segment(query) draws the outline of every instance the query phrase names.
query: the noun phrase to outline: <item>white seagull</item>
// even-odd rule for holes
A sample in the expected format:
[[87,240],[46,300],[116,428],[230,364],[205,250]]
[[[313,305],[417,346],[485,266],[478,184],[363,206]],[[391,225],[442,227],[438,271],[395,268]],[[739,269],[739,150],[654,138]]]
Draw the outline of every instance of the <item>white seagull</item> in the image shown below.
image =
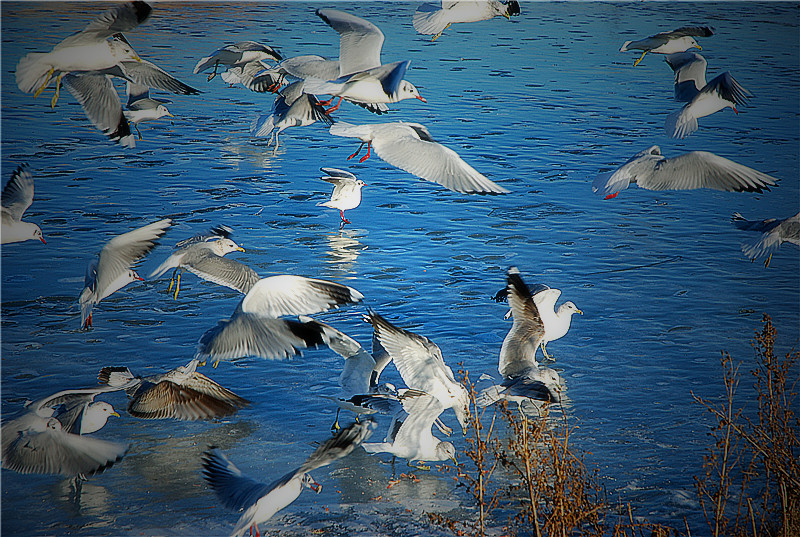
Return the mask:
[[193,73],[197,74],[213,67],[213,71],[208,77],[208,81],[212,80],[217,74],[217,71],[220,65],[228,69],[237,67],[242,68],[247,65],[266,60],[282,61],[281,55],[271,47],[254,41],[242,41],[237,43],[225,46],[215,51],[209,56],[200,59],[194,68]]
[[33,177],[25,164],[16,169],[2,191],[0,204],[2,207],[0,215],[0,243],[4,244],[36,239],[46,244],[43,234],[39,226],[33,223],[25,222],[21,220],[25,212],[33,202],[34,194],[34,182]]
[[447,441],[442,441],[432,434],[432,426],[446,407],[437,398],[425,393],[417,392],[410,392],[400,397],[404,410],[408,415],[402,421],[398,420],[394,423],[389,436],[383,443],[364,443],[363,448],[370,453],[376,453],[387,452],[399,457],[407,459],[409,466],[414,461],[420,461],[415,467],[421,470],[430,470],[429,466],[421,464],[425,461],[439,461],[449,459],[456,463],[454,444]]
[[315,11],[319,17],[340,34],[339,75],[335,80],[313,77],[306,78],[304,84],[304,92],[315,94],[329,94],[340,98],[338,103],[327,112],[337,110],[343,99],[365,104],[391,103],[410,98],[414,98],[426,102],[414,85],[403,79],[411,61],[401,61],[383,65],[380,58],[384,35],[377,26],[359,17],[335,9],[319,9]]
[[698,129],[698,118],[707,116],[728,107],[738,114],[737,105],[745,104],[752,94],[738,83],[729,72],[722,73],[706,84],[705,79],[706,60],[699,54],[684,52],[668,55],[665,60],[675,73],[675,97],[688,102],[681,109],[668,115],[665,122],[665,130],[672,138],[684,138]]
[[320,168],[326,175],[320,178],[323,180],[334,185],[330,200],[318,203],[317,206],[323,206],[338,209],[340,213],[341,221],[340,228],[346,224],[352,223],[343,215],[345,210],[353,209],[359,206],[361,202],[361,188],[367,185],[350,172],[333,168]]
[[261,279],[255,271],[246,265],[223,257],[230,252],[244,252],[245,250],[230,238],[231,228],[223,225],[212,228],[208,233],[182,240],[175,245],[173,253],[150,274],[150,278],[157,278],[170,269],[174,269],[168,290],[175,286],[173,298],[177,299],[180,288],[182,270],[186,270],[208,281],[231,288],[245,294]]
[[519,2],[515,0],[504,2],[497,0],[469,1],[459,1],[443,0],[438,4],[425,3],[418,7],[413,17],[413,26],[418,33],[430,35],[435,34],[431,41],[437,40],[451,24],[474,22],[491,19],[498,16],[503,16],[510,20],[510,16],[516,16],[521,14]]
[[632,183],[649,190],[684,190],[706,188],[724,191],[747,192],[761,192],[776,184],[776,179],[768,175],[709,152],[701,151],[693,151],[670,158],[663,157],[659,146],[653,146],[637,153],[624,164],[614,171],[598,174],[592,185],[592,191],[606,199],[613,198]]
[[198,360],[193,359],[185,366],[180,366],[166,373],[143,377],[134,376],[127,367],[103,367],[98,374],[98,381],[102,384],[124,388],[130,399],[127,411],[134,417],[144,419],[164,419],[193,420],[217,418],[228,416],[251,403],[197,371]]
[[296,500],[304,488],[310,488],[319,494],[323,487],[313,479],[309,473],[348,455],[372,433],[375,424],[370,421],[352,424],[321,444],[302,465],[268,485],[256,481],[243,474],[226,456],[214,449],[205,452],[202,459],[204,477],[206,481],[226,507],[238,511],[244,511],[231,533],[231,537],[242,537],[248,529],[255,530],[255,536],[260,536],[258,525],[265,522]]
[[100,393],[120,390],[119,386],[64,390],[27,405],[26,410],[20,416],[2,423],[2,467],[21,473],[61,474],[69,477],[87,476],[102,472],[121,459],[127,451],[127,445],[84,436],[100,430],[110,416],[119,416],[108,402],[94,402],[94,397]]
[[85,280],[85,286],[80,295],[79,302],[81,309],[81,328],[88,328],[92,326],[92,308],[103,299],[132,282],[144,280],[131,268],[155,246],[155,240],[162,237],[171,224],[171,219],[163,219],[115,237],[106,244],[99,254],[99,258],[94,260],[88,265]]
[[357,151],[348,157],[348,161],[357,155],[365,143],[368,144],[367,154],[358,161],[363,162],[369,158],[372,146],[380,158],[390,164],[416,176],[441,185],[455,192],[485,194],[504,194],[510,191],[485,177],[468,164],[453,150],[436,142],[422,124],[400,122],[354,125],[342,121],[330,126],[330,133],[337,136],[356,138],[362,142]]
[[735,212],[732,219],[737,228],[749,231],[755,231],[761,233],[760,237],[754,241],[742,244],[742,250],[745,255],[752,260],[766,256],[765,267],[768,267],[772,256],[779,246],[785,242],[800,246],[800,213],[784,219],[778,219],[772,218],[759,221],[749,221],[743,218],[741,214]]
[[[444,361],[440,348],[428,338],[395,326],[373,310],[364,319],[372,324],[376,336],[395,364],[403,380],[409,388],[427,393],[439,401],[444,409],[452,408],[462,428],[466,430],[469,413],[469,396],[466,388],[455,380],[452,370]],[[439,414],[430,419],[432,423]]]
[[214,367],[223,359],[234,359],[247,356],[257,356],[267,359],[283,359],[298,353],[304,348],[327,344],[324,326],[312,320],[306,322],[280,318],[284,316],[308,315],[325,311],[342,305],[360,302],[364,296],[356,290],[334,282],[291,275],[279,275],[261,279],[246,293],[229,320],[223,320],[201,336],[196,357],[204,360],[209,357],[215,358]]
[[634,63],[634,67],[637,66],[648,52],[663,54],[670,54],[680,52],[684,52],[690,48],[696,48],[702,51],[702,47],[695,41],[694,37],[709,37],[714,35],[714,28],[707,26],[702,27],[692,26],[693,27],[686,26],[672,31],[662,32],[641,40],[633,41],[626,41],[620,49],[620,52],[625,52],[631,50],[643,50],[642,54]]
[[289,127],[306,126],[320,121],[330,125],[334,122],[314,95],[303,93],[303,81],[296,81],[280,91],[274,102],[270,113],[258,116],[251,124],[251,135],[257,137],[264,137],[269,136],[267,147],[271,145],[274,138],[275,145],[273,151],[274,156],[277,152],[279,141],[279,134]]

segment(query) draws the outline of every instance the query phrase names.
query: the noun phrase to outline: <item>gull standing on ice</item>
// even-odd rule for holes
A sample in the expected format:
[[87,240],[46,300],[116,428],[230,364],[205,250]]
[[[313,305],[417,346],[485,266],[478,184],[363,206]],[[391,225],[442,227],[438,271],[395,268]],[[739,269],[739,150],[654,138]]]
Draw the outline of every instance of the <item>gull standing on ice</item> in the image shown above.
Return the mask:
[[356,125],[340,122],[330,126],[330,133],[337,136],[357,138],[362,142],[357,151],[348,157],[348,161],[357,155],[365,143],[368,144],[367,154],[358,161],[363,162],[369,158],[372,146],[380,158],[390,164],[423,179],[440,184],[450,190],[461,193],[494,194],[504,194],[510,191],[490,180],[469,165],[453,150],[436,142],[422,124],[400,122]]
[[231,537],[242,537],[248,529],[255,530],[255,536],[260,536],[258,525],[265,522],[296,500],[304,488],[309,488],[319,493],[323,487],[313,479],[309,473],[346,456],[370,436],[375,425],[370,420],[359,423],[354,423],[320,445],[301,466],[295,469],[268,485],[256,481],[246,476],[224,455],[216,449],[207,450],[202,457],[203,474],[206,481],[226,507],[238,511],[244,511],[231,533]]
[[663,157],[659,146],[653,146],[637,153],[616,170],[599,174],[593,182],[592,191],[606,199],[613,198],[632,183],[649,190],[685,190],[707,188],[724,191],[747,192],[761,192],[776,184],[776,179],[768,175],[709,152],[701,151],[693,151],[670,158]]
[[[531,399],[558,402],[561,398],[561,379],[557,372],[538,363],[534,355],[540,346],[543,350],[547,331],[547,324],[544,320],[544,311],[551,311],[556,298],[550,303],[552,295],[558,296],[561,292],[551,293],[558,290],[549,289],[533,294],[522,278],[516,266],[508,269],[506,291],[513,321],[512,327],[504,339],[499,356],[498,371],[504,379],[500,385],[495,385],[481,391],[477,399],[478,405],[487,406],[502,398],[520,403],[526,399]],[[553,313],[550,322],[558,325],[566,333],[569,327],[569,321],[573,312],[568,310],[563,318],[553,319],[559,315]],[[545,295],[537,302],[536,296]],[[541,307],[542,303],[548,305]]]
[[2,207],[1,211],[0,243],[4,244],[37,239],[46,244],[43,234],[38,225],[20,220],[33,201],[34,195],[34,180],[26,165],[22,165],[15,170],[0,195]]
[[738,115],[737,105],[745,104],[752,94],[738,83],[729,72],[722,73],[706,84],[705,77],[706,60],[700,54],[684,52],[668,55],[665,59],[675,73],[675,96],[688,101],[681,109],[669,114],[665,122],[665,130],[672,138],[684,138],[698,129],[698,118],[708,116],[729,106]]
[[[427,393],[439,401],[444,409],[452,408],[462,428],[466,430],[469,413],[469,396],[467,390],[455,380],[452,370],[444,361],[440,348],[428,338],[397,327],[375,312],[371,310],[365,319],[372,324],[376,336],[395,364],[403,380],[409,388]],[[432,423],[439,413],[431,419]]]
[[280,318],[284,316],[308,315],[326,311],[344,304],[359,303],[364,296],[355,289],[334,282],[291,275],[279,275],[260,279],[250,290],[241,301],[229,320],[223,320],[201,336],[196,357],[203,360],[209,357],[215,358],[214,367],[223,359],[234,359],[247,356],[257,356],[267,359],[283,359],[299,353],[302,348],[315,347],[326,344],[324,326],[312,320],[306,322]]
[[400,397],[404,410],[407,414],[404,420],[396,422],[386,441],[381,443],[366,443],[362,445],[367,453],[376,453],[387,452],[399,457],[407,459],[409,466],[414,461],[420,461],[415,467],[421,470],[427,470],[431,468],[423,464],[424,461],[440,461],[449,459],[457,463],[455,456],[456,452],[453,444],[447,441],[442,441],[432,434],[432,427],[439,415],[446,409],[437,398],[425,393],[417,392],[411,392]]
[[687,26],[671,31],[658,33],[650,37],[635,41],[626,41],[622,46],[619,51],[624,52],[631,50],[643,50],[642,54],[634,63],[634,67],[637,66],[648,52],[663,54],[669,54],[683,52],[693,47],[702,50],[702,47],[695,41],[694,37],[709,37],[714,35],[714,28],[707,26],[700,27],[696,26],[691,27]]
[[171,219],[164,219],[115,237],[106,244],[101,251],[98,259],[93,260],[88,266],[85,278],[85,286],[79,297],[82,318],[81,323],[82,328],[88,328],[92,326],[92,307],[108,296],[132,282],[144,280],[132,269],[133,265],[146,255],[156,244],[156,239],[162,237],[171,224]]
[[274,156],[277,152],[279,141],[279,134],[289,127],[304,126],[310,125],[320,120],[330,126],[334,120],[327,115],[323,107],[315,96],[303,92],[303,81],[297,81],[284,88],[276,98],[269,114],[260,115],[251,123],[251,135],[257,137],[265,137],[269,135],[267,147],[271,145],[274,137],[275,145],[273,151]]
[[307,78],[304,83],[304,92],[315,94],[329,94],[340,99],[327,113],[337,110],[343,99],[366,104],[391,103],[410,98],[414,98],[426,102],[414,85],[403,79],[411,61],[402,61],[383,65],[380,58],[384,35],[377,26],[359,17],[335,9],[319,9],[315,12],[319,17],[340,34],[339,77],[334,80],[329,80],[313,77]]
[[735,213],[731,219],[738,229],[760,232],[761,236],[754,241],[742,244],[742,252],[752,260],[766,256],[765,267],[768,267],[772,256],[779,246],[785,242],[800,246],[800,213],[784,219],[776,219],[772,218],[760,221],[749,221],[743,218],[739,213]]
[[127,367],[103,367],[98,375],[98,381],[102,384],[124,388],[130,399],[127,411],[134,417],[144,419],[164,419],[193,420],[219,418],[233,414],[251,403],[197,371],[198,360],[193,359],[185,366],[180,366],[166,373],[145,377],[135,377]]
[[418,33],[430,35],[435,34],[431,41],[437,40],[452,23],[461,23],[474,22],[491,19],[497,16],[503,16],[510,20],[510,17],[520,15],[520,6],[518,1],[510,0],[506,3],[498,0],[468,1],[457,1],[443,0],[438,4],[425,3],[418,7],[413,17],[413,26]]
[[347,224],[351,223],[344,215],[345,210],[353,209],[359,206],[361,201],[361,190],[366,184],[350,172],[333,168],[320,168],[327,175],[320,178],[323,180],[334,185],[334,188],[329,201],[318,203],[317,206],[323,206],[338,209],[340,213],[341,221],[340,228]]
[[168,292],[175,286],[173,298],[177,299],[180,288],[182,270],[186,270],[208,281],[231,288],[245,294],[261,279],[255,271],[246,265],[223,257],[228,253],[245,250],[229,238],[232,231],[229,227],[223,225],[212,228],[207,234],[195,236],[177,243],[172,254],[150,274],[150,278],[157,278],[171,268],[174,268]]
[[21,473],[61,474],[69,477],[87,476],[102,472],[121,459],[127,451],[127,445],[84,436],[100,430],[110,416],[119,416],[108,402],[94,402],[94,397],[100,393],[118,391],[120,387],[100,387],[95,388],[64,390],[29,404],[23,414],[2,424],[2,467]]

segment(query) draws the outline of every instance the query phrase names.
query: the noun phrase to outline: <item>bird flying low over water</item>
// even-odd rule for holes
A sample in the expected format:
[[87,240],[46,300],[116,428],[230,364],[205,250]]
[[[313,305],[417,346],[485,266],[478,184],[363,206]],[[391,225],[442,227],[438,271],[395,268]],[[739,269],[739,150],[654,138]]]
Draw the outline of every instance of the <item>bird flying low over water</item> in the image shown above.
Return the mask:
[[258,64],[265,60],[282,61],[282,56],[271,47],[254,41],[242,41],[234,44],[227,45],[215,51],[209,56],[200,59],[194,67],[193,73],[197,74],[213,67],[213,71],[208,77],[209,82],[216,76],[220,65],[229,70],[235,68],[245,69],[252,64],[260,70],[265,69]]
[[320,168],[326,175],[320,178],[323,180],[334,185],[330,200],[316,204],[322,206],[338,209],[340,213],[341,221],[340,227],[351,222],[344,217],[344,211],[358,207],[361,201],[361,188],[367,185],[350,172],[333,168]]
[[593,182],[592,191],[606,199],[613,198],[632,183],[649,190],[684,190],[706,188],[725,191],[746,192],[761,192],[776,184],[778,180],[768,175],[709,152],[703,151],[694,151],[669,158],[662,156],[659,146],[653,146],[637,153],[624,164],[613,171],[599,174]]
[[357,155],[365,143],[368,145],[367,154],[358,161],[367,161],[373,146],[377,155],[386,162],[411,174],[429,181],[438,183],[450,190],[461,193],[490,194],[506,194],[508,190],[488,179],[468,164],[453,150],[435,141],[426,127],[420,124],[399,122],[356,125],[343,122],[338,122],[329,128],[330,133],[337,136],[357,138],[362,142],[357,151],[348,157],[348,161]]
[[663,54],[670,54],[680,52],[684,52],[690,48],[696,48],[702,51],[702,47],[695,41],[694,37],[709,37],[714,35],[714,28],[707,26],[685,26],[672,31],[662,32],[640,40],[634,41],[626,41],[620,49],[620,52],[625,52],[631,50],[643,50],[642,54],[634,63],[634,67],[637,66],[648,52]]
[[745,255],[752,260],[766,256],[765,267],[769,266],[773,253],[785,242],[800,246],[800,213],[784,219],[777,219],[773,218],[757,221],[747,221],[740,213],[734,213],[732,221],[737,228],[748,231],[753,231],[761,233],[760,237],[753,241],[742,244],[742,250]]
[[675,98],[688,102],[681,109],[668,115],[665,124],[666,133],[674,138],[684,138],[698,129],[698,118],[707,116],[728,107],[738,114],[736,106],[745,104],[752,94],[738,83],[729,72],[724,72],[706,84],[705,77],[706,61],[700,54],[686,52],[668,55],[665,59],[675,73]]
[[310,472],[327,465],[350,454],[353,450],[372,434],[375,424],[370,420],[352,424],[321,444],[300,467],[296,468],[270,484],[263,484],[243,474],[224,454],[213,448],[205,452],[202,457],[203,475],[206,481],[227,508],[243,512],[231,533],[231,537],[242,537],[248,529],[255,530],[255,536],[261,535],[257,524],[262,524],[296,500],[304,488],[309,488],[319,493],[323,487],[311,477]]
[[31,206],[34,196],[34,183],[33,176],[24,164],[16,169],[2,191],[0,203],[2,207],[0,215],[0,243],[5,244],[37,239],[46,244],[42,231],[37,224],[21,221],[26,210]]
[[88,265],[85,280],[85,285],[79,297],[79,302],[81,309],[81,328],[88,328],[92,326],[92,311],[95,304],[132,282],[144,280],[132,267],[156,246],[156,239],[162,237],[171,224],[171,219],[164,219],[115,237],[108,241],[99,254],[98,258],[94,260]]
[[502,16],[510,20],[510,16],[517,16],[521,14],[519,2],[515,0],[504,2],[497,0],[469,1],[460,1],[442,0],[439,4],[425,3],[418,7],[413,17],[413,26],[418,33],[430,35],[435,34],[431,41],[437,40],[445,30],[455,23],[466,23],[492,19],[497,16]]

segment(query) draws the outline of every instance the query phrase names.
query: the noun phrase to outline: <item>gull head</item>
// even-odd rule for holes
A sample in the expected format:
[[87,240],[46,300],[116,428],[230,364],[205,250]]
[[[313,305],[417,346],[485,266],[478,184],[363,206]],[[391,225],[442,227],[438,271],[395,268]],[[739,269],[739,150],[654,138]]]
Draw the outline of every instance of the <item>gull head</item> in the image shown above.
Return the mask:
[[131,283],[135,281],[144,281],[144,277],[143,279],[135,270],[129,270],[127,274],[127,279],[129,279],[129,283]]
[[559,306],[558,316],[567,315],[571,316],[576,313],[583,315],[583,311],[578,308],[573,302],[569,301]]
[[301,483],[303,487],[309,488],[315,492],[320,493],[323,487],[313,479],[310,474],[304,474]]
[[453,444],[447,441],[442,441],[437,445],[435,449],[438,460],[443,460],[448,459],[452,460],[457,465],[456,455],[456,451]]
[[109,42],[110,52],[118,61],[133,60],[141,63],[141,59],[127,42],[125,42],[119,39],[114,39]]
[[411,83],[405,80],[402,80],[397,90],[396,95],[396,99],[397,101],[409,98],[415,98],[427,104],[427,100],[421,96],[417,88]]
[[214,242],[212,250],[218,255],[223,256],[229,253],[236,251],[244,252],[246,250],[240,246],[232,240],[227,238],[221,238]]
[[169,111],[166,106],[162,105],[158,105],[155,110],[157,119],[165,116],[174,117]]
[[85,409],[81,424],[80,434],[89,434],[101,429],[106,423],[110,416],[120,417],[120,416],[108,402],[96,402],[88,405]]
[[693,37],[689,36],[684,36],[676,40],[676,44],[680,45],[680,46],[684,51],[690,48],[697,48],[698,50],[702,50],[702,48],[696,41]]

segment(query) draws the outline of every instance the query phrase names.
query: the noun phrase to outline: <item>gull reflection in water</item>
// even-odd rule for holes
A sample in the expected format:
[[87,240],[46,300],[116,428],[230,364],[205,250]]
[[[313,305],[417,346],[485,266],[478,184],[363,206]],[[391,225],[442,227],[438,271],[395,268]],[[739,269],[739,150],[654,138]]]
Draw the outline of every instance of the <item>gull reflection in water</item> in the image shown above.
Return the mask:
[[341,229],[337,231],[329,232],[325,234],[329,247],[325,259],[332,267],[337,272],[343,275],[354,273],[353,266],[361,252],[368,247],[357,240],[366,236],[366,230],[356,229]]
[[79,479],[70,478],[58,481],[54,486],[54,497],[57,501],[57,505],[68,513],[71,519],[86,518],[84,527],[92,527],[97,528],[111,526],[115,520],[114,510],[115,506],[111,493],[104,487]]

